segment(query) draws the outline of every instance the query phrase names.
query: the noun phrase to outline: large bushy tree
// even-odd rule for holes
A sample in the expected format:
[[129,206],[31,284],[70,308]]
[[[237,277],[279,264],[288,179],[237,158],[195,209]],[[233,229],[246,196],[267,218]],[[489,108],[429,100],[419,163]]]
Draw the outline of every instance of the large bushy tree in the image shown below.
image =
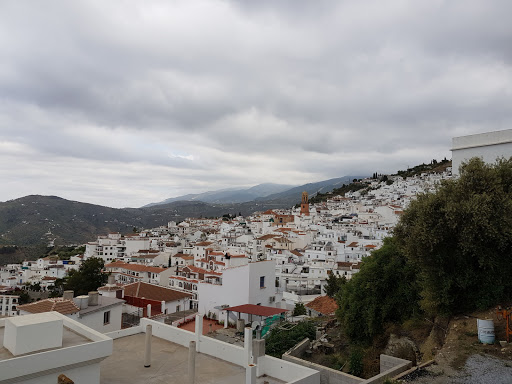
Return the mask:
[[330,273],[323,288],[323,289],[327,296],[334,298],[337,293],[341,290],[343,286],[347,281],[346,277],[344,276],[340,276],[333,274],[335,273]]
[[354,341],[369,341],[375,336],[382,332],[386,323],[395,322],[401,322],[409,318],[419,311],[419,289],[416,283],[416,271],[414,267],[400,251],[393,238],[386,238],[383,246],[364,259],[360,272],[356,274],[347,282],[336,296],[339,307],[337,314],[343,326],[345,333]]
[[474,158],[460,168],[460,178],[444,182],[436,193],[420,195],[407,209],[395,231],[395,235],[400,247],[419,272],[422,299],[421,304],[423,309],[432,314],[449,314],[491,306],[502,300],[510,300],[512,291],[512,264],[510,256],[512,252],[512,158],[508,160],[502,159],[490,165],[477,158]]
[[73,290],[75,295],[84,295],[91,291],[95,291],[107,281],[107,275],[102,272],[104,265],[104,261],[100,258],[90,258],[81,263],[79,270],[70,270],[64,286],[64,290]]

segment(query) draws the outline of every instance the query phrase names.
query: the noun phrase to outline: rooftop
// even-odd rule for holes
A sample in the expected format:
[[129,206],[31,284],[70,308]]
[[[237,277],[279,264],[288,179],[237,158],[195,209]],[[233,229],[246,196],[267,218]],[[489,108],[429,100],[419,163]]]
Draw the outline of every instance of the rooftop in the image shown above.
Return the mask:
[[[118,384],[132,383],[151,384],[163,383],[170,384],[180,384],[185,382],[188,375],[188,348],[154,336],[152,337],[151,356],[151,364],[150,368],[144,368],[145,334],[141,333],[135,335],[114,339],[113,354],[101,362],[101,383]],[[239,384],[245,382],[245,368],[208,355],[204,353],[197,353],[196,358],[196,384]],[[258,379],[257,383],[262,384],[265,380],[270,384],[276,384],[285,382],[266,376]]]
[[332,298],[328,296],[319,296],[314,300],[307,304],[305,306],[325,315],[329,315],[334,313],[338,308],[336,301]]
[[142,282],[138,282],[126,285],[125,286],[124,292],[126,296],[142,298],[159,301],[174,301],[179,299],[188,298],[192,297],[192,295],[184,292],[161,286]]
[[[69,328],[64,327],[62,343],[62,347],[49,349],[52,350],[90,343],[91,341],[83,336],[68,329]],[[5,327],[0,327],[0,361],[10,359],[16,357],[10,351],[3,347]],[[40,351],[35,351],[37,352],[30,353],[22,356],[40,353]]]
[[80,308],[71,300],[60,298],[50,298],[18,306],[18,310],[20,310],[34,314],[39,313],[54,311],[58,312],[65,315],[75,313],[80,311]]

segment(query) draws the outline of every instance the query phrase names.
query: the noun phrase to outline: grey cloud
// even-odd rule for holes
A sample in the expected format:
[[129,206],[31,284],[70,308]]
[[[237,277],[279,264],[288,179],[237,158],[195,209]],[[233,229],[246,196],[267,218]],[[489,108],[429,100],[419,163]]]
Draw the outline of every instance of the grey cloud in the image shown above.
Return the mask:
[[[510,43],[512,32],[507,19],[512,7],[507,0],[434,2],[356,1],[275,1],[157,1],[130,3],[93,1],[3,2],[0,6],[0,141],[24,147],[25,153],[0,153],[0,162],[26,156],[33,169],[43,169],[55,175],[75,172],[82,175],[78,182],[86,194],[93,190],[98,203],[103,193],[107,202],[130,179],[147,185],[116,200],[126,199],[124,206],[150,195],[152,201],[184,193],[277,180],[294,184],[350,174],[390,170],[448,155],[452,136],[511,127],[512,75]],[[92,164],[107,171],[110,182],[98,182],[93,173],[80,170]],[[32,178],[28,161],[18,161],[19,173]],[[29,190],[21,181],[13,180],[21,194]],[[38,179],[43,191],[52,191],[51,186]],[[130,169],[121,177],[115,170],[124,167]],[[54,182],[56,195],[65,183]],[[73,164],[73,170],[60,162]]]

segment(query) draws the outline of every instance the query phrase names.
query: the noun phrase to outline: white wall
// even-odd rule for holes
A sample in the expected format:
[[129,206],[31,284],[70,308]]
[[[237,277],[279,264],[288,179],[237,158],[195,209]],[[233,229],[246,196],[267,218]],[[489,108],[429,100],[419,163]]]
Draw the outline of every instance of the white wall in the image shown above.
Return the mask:
[[[269,298],[275,295],[276,291],[275,284],[275,261],[263,261],[259,262],[251,263],[249,278],[249,299],[247,303],[252,304],[260,304],[266,306],[273,306],[273,304],[269,302]],[[260,276],[265,276],[265,288],[260,288]]]
[[[76,317],[74,319],[82,324],[95,330],[101,333],[106,333],[116,331],[121,329],[122,311],[122,305],[116,305],[116,306],[107,308],[107,309],[87,314],[80,318]],[[104,313],[110,310],[110,324],[104,324]]]
[[[140,328],[145,333],[146,325],[152,324],[152,336],[164,339],[188,348],[190,341],[196,341],[196,347],[198,352],[215,357],[239,366],[246,367],[251,355],[252,347],[252,331],[246,332],[243,348],[202,335],[201,328],[196,327],[196,333],[185,331],[156,321],[142,318]],[[286,383],[305,384],[320,384],[320,373],[314,370],[280,359],[264,355],[266,356],[258,357],[256,364],[258,376],[267,375],[281,380]],[[196,321],[201,317],[197,316]]]
[[[78,384],[99,384],[99,372],[100,368],[99,361],[112,354],[113,341],[109,338],[57,312],[50,312],[56,316],[62,319],[65,327],[91,341],[79,344],[16,357],[0,361],[0,383],[6,383],[21,382],[33,384],[38,383],[56,383],[58,374],[63,373],[67,375]],[[4,327],[6,321],[0,318],[0,327]],[[65,368],[73,366],[72,370]],[[46,374],[49,372],[55,372],[55,374]]]
[[459,168],[462,162],[468,160],[473,157],[481,157],[486,163],[491,163],[495,162],[497,158],[502,156],[508,159],[512,154],[512,129],[458,137],[453,138],[452,143],[452,172],[455,176],[459,174]]
[[[229,268],[223,271],[222,281],[222,285],[216,285],[204,283],[198,283],[198,297],[199,301],[198,312],[202,314],[206,314],[210,311],[217,313],[219,312],[213,308],[222,305],[235,306],[245,304],[260,304],[266,306],[274,306],[269,301],[270,296],[275,296],[276,289],[275,286],[275,260],[250,263],[244,266]],[[260,289],[260,276],[265,276],[265,288]]]

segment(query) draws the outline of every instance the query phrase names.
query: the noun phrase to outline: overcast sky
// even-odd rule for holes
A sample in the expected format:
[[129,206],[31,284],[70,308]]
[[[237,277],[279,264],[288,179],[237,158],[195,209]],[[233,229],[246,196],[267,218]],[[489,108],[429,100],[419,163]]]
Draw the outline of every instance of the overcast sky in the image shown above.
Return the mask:
[[138,206],[179,195],[236,186],[250,186],[265,182],[300,184],[341,176],[391,172],[434,159],[450,158],[451,137],[512,128],[512,2],[487,0],[263,1],[90,1],[29,1],[0,1],[0,201],[36,194],[56,195],[69,199],[116,207]]

